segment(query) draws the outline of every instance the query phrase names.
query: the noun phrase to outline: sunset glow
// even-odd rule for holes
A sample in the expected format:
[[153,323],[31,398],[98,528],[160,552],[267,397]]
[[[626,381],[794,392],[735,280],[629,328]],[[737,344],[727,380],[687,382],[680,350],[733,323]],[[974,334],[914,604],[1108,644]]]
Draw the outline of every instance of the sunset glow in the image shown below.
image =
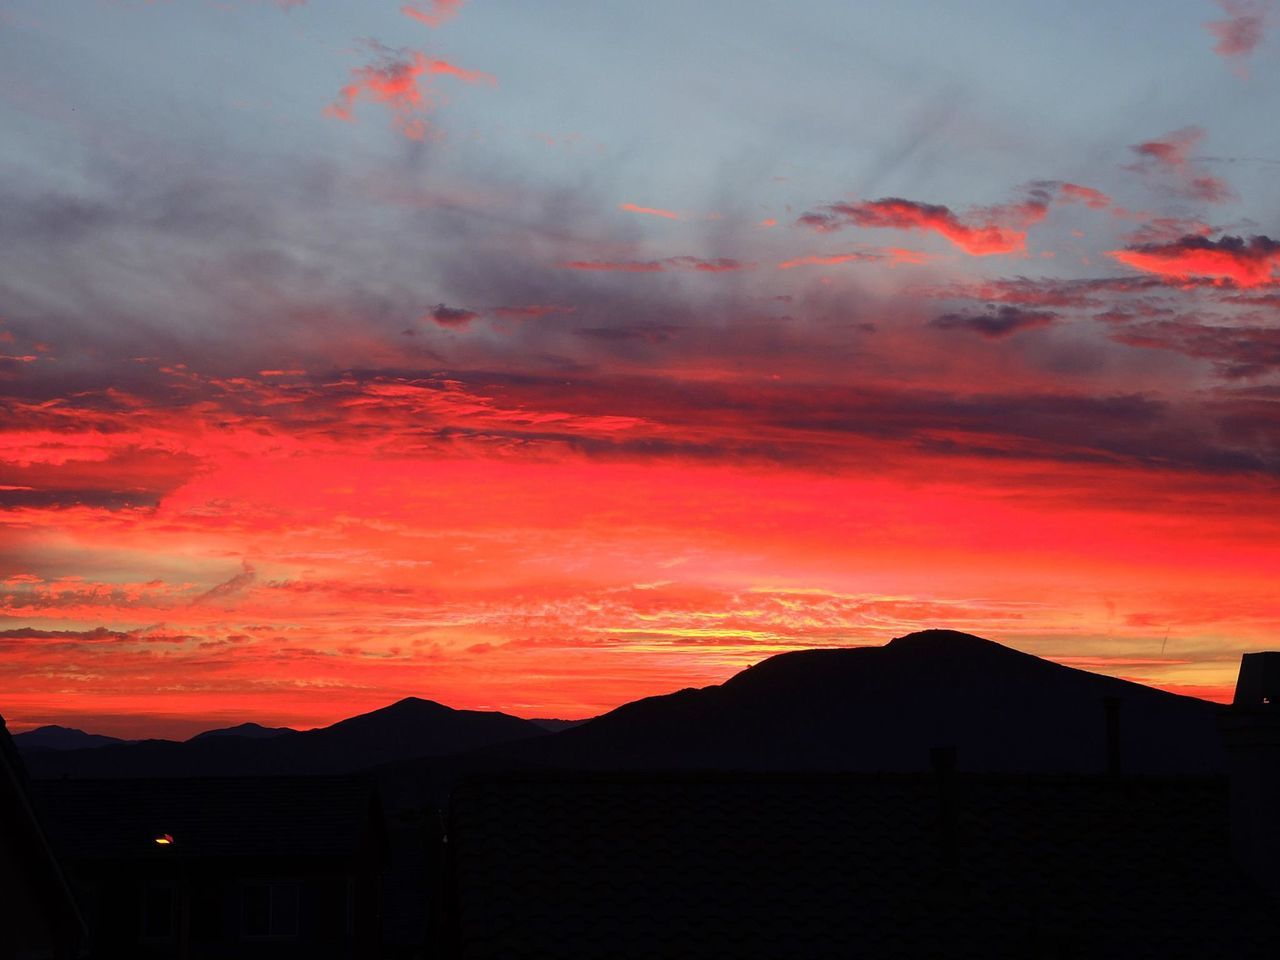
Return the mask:
[[[0,6],[0,612],[0,708],[13,731],[56,722],[121,736],[185,736],[225,721],[315,727],[410,695],[528,717],[586,717],[639,697],[717,682],[780,650],[879,643],[923,627],[955,627],[1067,664],[1201,696],[1228,699],[1241,652],[1280,643],[1280,223],[1276,222],[1275,46],[1262,13],[1196,0],[1173,2],[1138,50],[1116,38],[1107,14],[926,3],[889,7],[657,3],[635,22],[608,5],[487,2],[100,4],[71,7],[19,0]],[[971,54],[944,56],[905,26],[924,21]]]

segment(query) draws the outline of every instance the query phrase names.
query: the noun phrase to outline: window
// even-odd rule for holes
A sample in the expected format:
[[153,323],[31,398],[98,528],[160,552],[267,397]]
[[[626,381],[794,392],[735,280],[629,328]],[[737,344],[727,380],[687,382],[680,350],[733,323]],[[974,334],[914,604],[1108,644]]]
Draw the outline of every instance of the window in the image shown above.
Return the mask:
[[174,892],[172,886],[147,887],[143,893],[142,938],[149,940],[170,940],[174,934]]
[[244,885],[243,896],[242,929],[246,937],[288,938],[297,936],[299,913],[299,885],[295,882],[251,882]]

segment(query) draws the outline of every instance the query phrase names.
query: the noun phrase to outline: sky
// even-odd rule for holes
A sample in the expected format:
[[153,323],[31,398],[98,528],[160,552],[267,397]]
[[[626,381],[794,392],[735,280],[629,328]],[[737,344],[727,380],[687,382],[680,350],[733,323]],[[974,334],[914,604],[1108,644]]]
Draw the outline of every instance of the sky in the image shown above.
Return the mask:
[[230,722],[320,726],[410,695],[531,717],[588,717],[635,698],[715,683],[775,652],[878,643],[927,626],[962,629],[1062,663],[1200,696],[1229,699],[1241,653],[1280,642],[1280,46],[1280,5],[1261,1],[1031,4],[1011,0],[822,2],[545,0],[309,0],[0,0],[0,710],[14,731],[56,722],[123,736],[182,736]]

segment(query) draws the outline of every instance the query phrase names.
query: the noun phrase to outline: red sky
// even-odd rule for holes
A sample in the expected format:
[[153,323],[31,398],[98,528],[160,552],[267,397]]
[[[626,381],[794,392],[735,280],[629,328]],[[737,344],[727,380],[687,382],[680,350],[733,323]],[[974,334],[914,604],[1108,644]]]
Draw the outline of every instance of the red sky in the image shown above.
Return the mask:
[[[1243,161],[1256,144],[1223,142],[1170,107],[1136,119],[1117,105],[1110,140],[1046,153],[1006,137],[995,168],[976,163],[984,147],[939,119],[927,138],[955,153],[956,173],[885,146],[841,164],[811,135],[802,157],[778,146],[753,155],[725,145],[715,177],[701,182],[655,143],[541,90],[480,5],[438,2],[378,15],[413,48],[362,40],[359,22],[330,24],[308,3],[240,10],[290,39],[299,68],[268,101],[230,87],[197,133],[165,111],[193,77],[123,121],[84,78],[30,80],[3,105],[22,121],[12,176],[1,179],[0,371],[0,708],[13,730],[56,721],[111,734],[184,736],[226,722],[319,726],[408,695],[528,716],[586,717],[637,697],[716,682],[776,651],[881,642],[922,627],[953,626],[1078,666],[1203,696],[1228,696],[1241,651],[1275,647],[1280,630],[1280,251],[1269,179]],[[1218,89],[1265,88],[1265,64],[1232,70],[1256,48],[1196,22],[1186,35]],[[183,12],[138,8],[99,16],[127,16],[181,49]],[[44,21],[35,7],[19,25],[57,57],[80,25]],[[709,126],[736,114],[709,89],[696,102]],[[912,126],[908,104],[887,105],[884,123]],[[241,49],[247,85],[266,51]],[[972,122],[1015,106],[963,107]],[[520,132],[517,113],[560,132]],[[809,121],[777,108],[774,129]]]

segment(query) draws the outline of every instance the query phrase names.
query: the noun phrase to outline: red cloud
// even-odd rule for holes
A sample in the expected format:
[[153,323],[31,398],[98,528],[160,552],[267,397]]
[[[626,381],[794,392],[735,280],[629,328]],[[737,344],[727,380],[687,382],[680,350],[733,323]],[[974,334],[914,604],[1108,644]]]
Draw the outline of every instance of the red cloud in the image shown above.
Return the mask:
[[1167,134],[1163,137],[1134,145],[1130,148],[1138,155],[1139,161],[1126,169],[1148,176],[1162,176],[1170,179],[1177,193],[1190,198],[1212,203],[1220,203],[1231,199],[1234,195],[1226,182],[1205,172],[1189,155],[1205,136],[1204,130],[1197,127],[1187,127]]
[[1219,0],[1219,5],[1227,15],[1228,19],[1206,22],[1205,27],[1218,41],[1213,48],[1214,52],[1226,59],[1239,61],[1251,55],[1262,40],[1267,17],[1269,4],[1255,0]]
[[436,105],[432,90],[424,90],[423,75],[450,75],[468,83],[484,83],[495,87],[496,79],[490,74],[461,68],[442,60],[431,60],[419,51],[391,51],[378,47],[379,61],[351,70],[352,82],[341,88],[336,100],[324,109],[325,115],[345,121],[353,120],[356,101],[362,98],[387,105],[394,113],[394,127],[411,139],[422,139],[427,131],[423,115]]
[[973,210],[964,219],[943,205],[929,204],[894,197],[859,203],[839,203],[802,215],[796,222],[822,232],[832,232],[850,226],[932,231],[942,235],[956,246],[974,256],[1015,253],[1025,249],[1026,227],[1042,220],[1047,212],[1050,199],[1044,190],[1036,190],[1025,202]]
[[679,215],[675,212],[664,209],[640,206],[632,203],[620,203],[619,208],[625,211],[675,220],[680,219]]
[[1141,245],[1109,252],[1109,256],[1138,270],[1177,280],[1189,280],[1199,277],[1224,278],[1244,287],[1264,286],[1274,282],[1276,269],[1280,266],[1280,243],[1265,236],[1255,236],[1246,241],[1242,237],[1225,236],[1215,241],[1199,235],[1188,235],[1170,243]]
[[425,4],[420,3],[403,5],[400,9],[403,14],[430,27],[435,28],[452,19],[457,15],[465,0],[426,0]]

